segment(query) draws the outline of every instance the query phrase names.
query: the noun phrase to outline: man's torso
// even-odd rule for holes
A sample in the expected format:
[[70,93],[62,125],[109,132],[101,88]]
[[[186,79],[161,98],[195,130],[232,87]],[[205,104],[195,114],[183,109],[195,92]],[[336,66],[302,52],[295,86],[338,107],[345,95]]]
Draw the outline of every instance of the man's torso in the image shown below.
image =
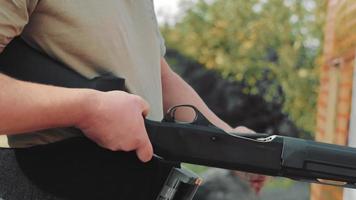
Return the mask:
[[[57,1],[51,0],[42,0],[37,2],[33,10],[28,12],[29,22],[24,28],[21,35],[30,45],[67,65],[88,78],[92,78],[103,73],[109,72],[126,79],[127,86],[130,91],[141,96],[148,101],[151,107],[149,118],[159,121],[162,117],[162,102],[160,68],[160,58],[164,52],[164,45],[158,29],[153,8],[152,0],[107,0],[103,1],[89,0],[76,1],[66,0]],[[63,129],[54,129],[56,130],[38,132],[31,134],[24,134],[0,138],[0,146],[23,147],[53,142],[78,135]],[[13,8],[6,10],[6,4],[0,8],[0,20],[6,20],[4,16],[13,14]],[[3,37],[10,37],[5,34],[12,34],[4,32]],[[24,14],[16,17],[27,17]],[[32,0],[27,0],[27,5]],[[0,34],[2,28],[0,24]]]

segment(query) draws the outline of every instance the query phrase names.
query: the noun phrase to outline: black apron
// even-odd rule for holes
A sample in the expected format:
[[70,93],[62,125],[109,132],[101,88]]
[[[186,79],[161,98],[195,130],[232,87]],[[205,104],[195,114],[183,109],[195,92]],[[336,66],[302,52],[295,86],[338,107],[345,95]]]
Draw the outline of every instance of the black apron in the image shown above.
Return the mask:
[[160,191],[164,182],[167,177],[172,165],[168,163],[164,163],[160,160],[154,159],[145,164],[138,160],[135,153],[114,152],[101,148],[94,143],[83,137],[84,138],[74,138],[55,143],[28,148],[18,149],[2,149],[0,152],[0,198],[7,200],[75,200],[95,199],[112,200],[146,200],[155,199]]

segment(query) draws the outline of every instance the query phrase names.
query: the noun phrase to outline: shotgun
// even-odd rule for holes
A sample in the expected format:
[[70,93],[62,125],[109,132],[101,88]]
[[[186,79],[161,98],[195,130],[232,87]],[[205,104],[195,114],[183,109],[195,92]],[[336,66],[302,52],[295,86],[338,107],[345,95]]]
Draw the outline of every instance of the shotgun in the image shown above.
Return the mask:
[[[153,145],[155,156],[167,160],[249,172],[273,176],[285,177],[300,181],[304,181],[350,188],[356,188],[356,149],[354,148],[277,135],[228,133],[212,125],[195,107],[188,105],[179,105],[170,109],[161,122],[145,119],[145,124],[150,140]],[[80,88],[90,88],[104,91],[124,89],[124,79],[110,75],[102,76],[89,80],[57,61],[28,46],[22,39],[18,38],[11,42],[0,56],[0,72],[4,73],[22,80],[67,87]],[[181,108],[192,109],[195,113],[195,118],[192,122],[186,123],[178,122],[175,118],[175,112]]]

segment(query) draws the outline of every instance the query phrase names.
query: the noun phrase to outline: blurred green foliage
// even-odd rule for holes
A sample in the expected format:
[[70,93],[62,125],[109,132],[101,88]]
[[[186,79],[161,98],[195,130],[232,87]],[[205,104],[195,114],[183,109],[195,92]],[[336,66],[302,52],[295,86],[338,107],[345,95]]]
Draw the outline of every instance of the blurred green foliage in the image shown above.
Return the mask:
[[198,165],[191,164],[185,163],[184,162],[183,167],[187,168],[196,173],[199,175],[201,175],[209,169],[209,167]]
[[250,94],[259,94],[269,101],[275,101],[283,103],[285,111],[298,126],[308,132],[313,132],[315,124],[316,103],[318,83],[318,65],[317,61],[320,54],[323,38],[323,28],[326,6],[325,0],[212,0],[208,1],[198,0],[187,12],[185,16],[174,26],[167,25],[161,28],[166,40],[166,45],[170,48],[175,48],[185,55],[195,59],[209,68],[220,72],[225,78],[239,81],[244,83],[244,92]]

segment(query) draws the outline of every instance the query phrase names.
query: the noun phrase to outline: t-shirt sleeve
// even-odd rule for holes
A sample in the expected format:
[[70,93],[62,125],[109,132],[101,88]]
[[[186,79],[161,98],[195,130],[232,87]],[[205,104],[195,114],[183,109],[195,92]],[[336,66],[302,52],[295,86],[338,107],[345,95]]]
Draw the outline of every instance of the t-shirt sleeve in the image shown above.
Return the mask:
[[0,54],[9,42],[16,36],[20,35],[25,25],[29,22],[29,18],[36,6],[39,0],[0,0]]

